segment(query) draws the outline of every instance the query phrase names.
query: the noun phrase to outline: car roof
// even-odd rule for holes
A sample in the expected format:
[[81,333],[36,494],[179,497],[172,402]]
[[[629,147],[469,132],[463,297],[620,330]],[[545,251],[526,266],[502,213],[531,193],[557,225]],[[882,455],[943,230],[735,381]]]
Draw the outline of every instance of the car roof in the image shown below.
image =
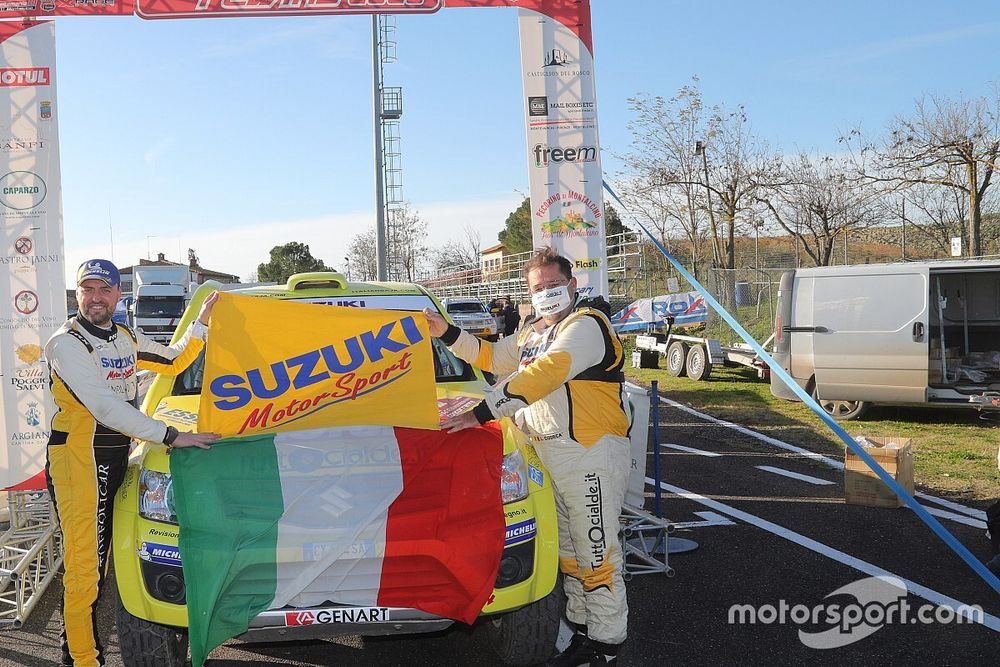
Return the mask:
[[411,283],[393,282],[360,282],[348,281],[343,274],[335,272],[313,272],[291,275],[285,285],[269,285],[229,290],[234,293],[255,296],[278,298],[286,298],[316,296],[431,296],[422,286]]

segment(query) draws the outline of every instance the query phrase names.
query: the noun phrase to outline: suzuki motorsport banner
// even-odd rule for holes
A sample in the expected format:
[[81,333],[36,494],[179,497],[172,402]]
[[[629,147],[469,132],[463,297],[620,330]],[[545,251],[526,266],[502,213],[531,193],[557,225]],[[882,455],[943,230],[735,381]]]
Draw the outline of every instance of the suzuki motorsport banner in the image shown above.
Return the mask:
[[387,425],[434,429],[439,426],[433,356],[427,324],[423,314],[306,304],[221,293],[212,313],[197,430],[229,436],[248,436],[345,425]]
[[66,319],[66,306],[55,80],[54,23],[0,22],[0,213],[2,228],[0,260],[0,370],[2,374],[2,408],[0,414],[4,442],[0,443],[0,488],[17,485],[21,488],[45,488],[41,474],[45,461],[45,448],[54,407],[47,386],[47,368],[42,353],[45,342]]

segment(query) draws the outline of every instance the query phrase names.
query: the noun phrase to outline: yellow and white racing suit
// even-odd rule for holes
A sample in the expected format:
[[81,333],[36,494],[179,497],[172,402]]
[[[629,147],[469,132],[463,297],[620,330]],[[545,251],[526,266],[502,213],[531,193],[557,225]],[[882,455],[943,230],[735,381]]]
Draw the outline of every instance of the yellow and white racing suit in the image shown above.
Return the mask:
[[107,331],[79,317],[67,321],[48,341],[44,350],[50,372],[50,386],[57,410],[53,416],[47,451],[46,479],[64,539],[63,664],[103,665],[103,651],[97,636],[94,612],[107,570],[107,554],[111,540],[113,501],[125,473],[131,438],[163,442],[167,426],[137,410],[137,369],[177,375],[195,359],[204,345],[207,328],[196,320],[177,344],[167,347],[116,323]]
[[489,390],[474,412],[480,423],[503,416],[511,417],[529,435],[552,478],[555,492],[560,542],[560,568],[566,574],[567,618],[575,624],[586,624],[590,639],[615,645],[625,641],[627,630],[627,603],[621,571],[622,559],[617,536],[631,458],[628,439],[629,423],[623,390],[623,348],[607,317],[598,310],[579,307],[558,323],[547,327],[542,319],[525,325],[518,334],[490,344],[452,326],[441,338],[461,358],[504,379]]

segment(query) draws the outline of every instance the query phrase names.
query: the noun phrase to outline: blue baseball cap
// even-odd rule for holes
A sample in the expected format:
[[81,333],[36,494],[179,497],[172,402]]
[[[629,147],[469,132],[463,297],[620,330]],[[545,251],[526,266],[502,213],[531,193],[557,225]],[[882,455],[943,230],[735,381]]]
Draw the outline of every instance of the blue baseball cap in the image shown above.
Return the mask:
[[92,259],[81,264],[78,270],[77,277],[77,285],[81,285],[84,281],[94,279],[101,280],[110,287],[119,287],[120,283],[120,274],[118,268],[110,261],[103,259]]

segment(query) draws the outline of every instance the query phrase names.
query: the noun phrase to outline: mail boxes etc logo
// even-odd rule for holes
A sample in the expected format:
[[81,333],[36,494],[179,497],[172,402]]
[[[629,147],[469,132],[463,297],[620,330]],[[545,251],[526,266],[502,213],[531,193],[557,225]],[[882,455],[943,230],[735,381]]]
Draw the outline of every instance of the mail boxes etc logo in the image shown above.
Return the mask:
[[296,421],[338,403],[350,401],[384,388],[412,371],[410,348],[425,339],[412,316],[407,316],[382,326],[282,360],[238,374],[220,375],[211,381],[209,389],[213,406],[221,411],[231,411],[250,406],[250,411],[239,430],[238,434],[269,429]]

